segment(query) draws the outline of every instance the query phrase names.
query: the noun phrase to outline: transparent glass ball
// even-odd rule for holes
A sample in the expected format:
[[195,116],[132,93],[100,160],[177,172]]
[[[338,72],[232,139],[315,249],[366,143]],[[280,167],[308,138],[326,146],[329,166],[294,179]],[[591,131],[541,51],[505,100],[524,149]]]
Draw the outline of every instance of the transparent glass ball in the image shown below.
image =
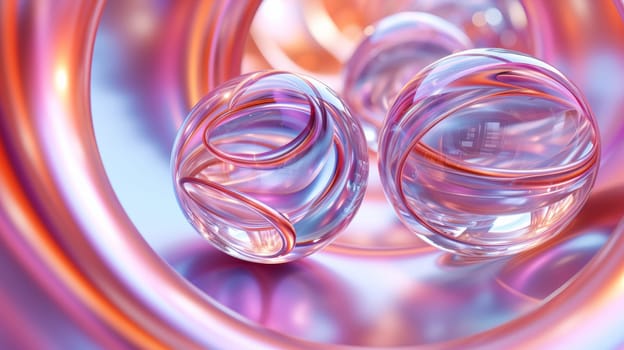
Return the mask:
[[398,92],[416,73],[429,64],[449,54],[471,48],[472,44],[469,38],[456,26],[437,16],[421,12],[401,12],[387,17],[366,28],[364,37],[345,66],[343,96],[355,115],[361,119],[370,148],[376,150],[378,142],[378,134],[386,114]]
[[595,179],[599,164],[599,141],[596,121],[580,91],[564,76],[551,66],[527,55],[500,49],[474,49],[451,55],[436,62],[419,73],[402,89],[390,110],[380,135],[379,151],[380,155],[379,169],[384,190],[403,222],[415,233],[426,241],[442,249],[463,255],[480,256],[509,255],[535,246],[559,233],[575,216],[584,204]]
[[329,244],[351,220],[361,203],[368,178],[368,157],[365,139],[360,125],[349,113],[342,100],[324,84],[314,79],[279,71],[265,71],[238,77],[225,83],[203,98],[192,110],[179,131],[172,154],[172,168],[176,195],[179,203],[192,225],[217,248],[240,259],[263,263],[282,263],[308,255]]

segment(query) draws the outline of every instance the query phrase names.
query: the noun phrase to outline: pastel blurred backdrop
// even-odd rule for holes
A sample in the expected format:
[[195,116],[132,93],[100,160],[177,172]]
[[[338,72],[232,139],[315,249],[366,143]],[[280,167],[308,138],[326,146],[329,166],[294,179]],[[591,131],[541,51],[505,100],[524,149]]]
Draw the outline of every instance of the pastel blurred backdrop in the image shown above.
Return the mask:
[[[449,349],[456,348],[619,348],[624,344],[624,282],[624,181],[622,165],[624,160],[624,21],[618,10],[624,10],[622,0],[521,0],[422,1],[324,0],[293,1],[55,0],[30,1],[6,0],[0,2],[0,272],[0,349],[197,349],[360,349],[397,347]],[[191,106],[221,82],[245,72],[263,68],[277,68],[310,74],[341,90],[341,70],[369,24],[404,9],[431,12],[461,27],[477,47],[498,46],[530,53],[560,69],[584,92],[599,123],[602,144],[601,169],[587,204],[561,236],[528,253],[495,260],[469,260],[435,250],[412,235],[400,224],[383,194],[373,166],[365,201],[350,227],[329,247],[314,256],[285,265],[267,266],[238,261],[213,249],[187,223],[174,197],[169,164],[174,137]]]

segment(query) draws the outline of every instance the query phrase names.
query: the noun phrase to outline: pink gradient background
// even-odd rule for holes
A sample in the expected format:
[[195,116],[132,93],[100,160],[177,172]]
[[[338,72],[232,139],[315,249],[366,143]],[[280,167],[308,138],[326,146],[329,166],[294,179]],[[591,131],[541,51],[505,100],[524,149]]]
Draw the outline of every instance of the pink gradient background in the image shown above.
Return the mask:
[[[582,212],[562,235],[538,249],[509,258],[485,261],[463,259],[434,250],[410,235],[395,220],[374,176],[360,215],[334,245],[308,259],[282,266],[262,266],[241,262],[220,254],[203,242],[184,219],[176,205],[169,176],[169,155],[176,130],[192,104],[217,84],[245,70],[269,64],[285,69],[300,67],[335,85],[345,54],[327,45],[326,32],[305,31],[333,17],[347,44],[358,32],[344,23],[367,24],[384,13],[398,10],[367,1],[308,1],[285,8],[292,30],[315,56],[292,50],[289,61],[269,61],[260,54],[265,39],[246,45],[243,39],[249,31],[262,38],[251,24],[257,9],[264,12],[259,1],[82,1],[66,0],[33,2],[8,0],[0,3],[0,305],[0,347],[21,349],[130,348],[289,349],[352,349],[400,347],[446,349],[472,347],[511,348],[616,348],[624,346],[623,322],[624,295],[624,202],[622,134],[624,102],[624,22],[618,12],[619,0],[522,0],[527,16],[528,50],[565,72],[586,95],[598,119],[603,143],[602,164],[597,184]],[[406,0],[392,6],[411,6]]]

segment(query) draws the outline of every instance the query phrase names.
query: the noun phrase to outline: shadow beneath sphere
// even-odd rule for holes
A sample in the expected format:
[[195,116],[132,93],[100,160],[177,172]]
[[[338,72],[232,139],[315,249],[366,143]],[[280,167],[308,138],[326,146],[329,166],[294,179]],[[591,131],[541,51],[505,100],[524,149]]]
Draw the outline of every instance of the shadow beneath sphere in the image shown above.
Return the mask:
[[290,336],[323,343],[347,343],[354,337],[352,325],[356,324],[353,311],[357,306],[350,297],[350,293],[337,277],[321,265],[310,259],[306,259],[279,265],[264,265],[247,262],[233,258],[213,248],[206,242],[198,242],[178,250],[167,259],[173,268],[196,287],[222,305],[239,315],[264,327]]

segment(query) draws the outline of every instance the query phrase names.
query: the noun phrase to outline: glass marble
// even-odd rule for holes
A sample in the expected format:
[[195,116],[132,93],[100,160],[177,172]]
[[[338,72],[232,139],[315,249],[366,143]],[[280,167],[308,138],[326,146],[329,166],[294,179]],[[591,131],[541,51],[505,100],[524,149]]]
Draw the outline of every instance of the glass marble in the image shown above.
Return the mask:
[[535,246],[559,233],[576,215],[584,204],[593,185],[599,165],[600,146],[596,121],[581,92],[564,76],[550,65],[524,54],[500,49],[473,49],[445,57],[421,71],[401,90],[389,112],[380,136],[380,156],[379,169],[384,190],[402,221],[417,235],[434,246],[462,255],[479,256],[497,256],[513,254]]
[[238,77],[225,83],[203,98],[192,110],[179,131],[172,154],[172,168],[176,195],[179,203],[192,225],[217,248],[237,258],[260,263],[282,263],[308,255],[329,244],[351,220],[362,201],[368,178],[368,158],[365,138],[360,124],[352,117],[344,103],[329,87],[314,79],[279,71],[264,71]]
[[420,12],[402,12],[387,17],[366,28],[364,37],[345,66],[343,96],[355,114],[362,122],[370,149],[376,150],[378,141],[377,137],[387,111],[397,93],[416,73],[427,65],[454,52],[465,50],[472,47],[470,39],[456,26],[437,16]]

